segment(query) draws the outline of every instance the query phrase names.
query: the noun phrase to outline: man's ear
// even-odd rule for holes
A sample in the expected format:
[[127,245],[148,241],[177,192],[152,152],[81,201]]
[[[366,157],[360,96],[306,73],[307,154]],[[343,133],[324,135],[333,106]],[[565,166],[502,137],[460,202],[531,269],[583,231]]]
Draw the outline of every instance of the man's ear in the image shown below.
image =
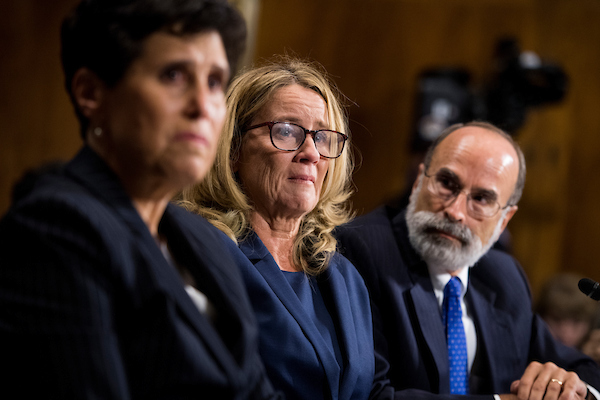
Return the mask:
[[81,113],[86,117],[90,119],[95,115],[101,104],[105,89],[105,85],[95,73],[87,68],[80,68],[74,75],[72,82],[72,91],[73,97]]
[[501,226],[501,232],[503,232],[511,218],[513,217],[516,212],[518,208],[518,206],[514,205],[512,206],[510,206],[509,210],[504,218],[504,219]]
[[413,184],[411,193],[415,191],[418,185],[422,175],[425,169],[424,163],[420,163],[419,166],[418,170],[417,175]]

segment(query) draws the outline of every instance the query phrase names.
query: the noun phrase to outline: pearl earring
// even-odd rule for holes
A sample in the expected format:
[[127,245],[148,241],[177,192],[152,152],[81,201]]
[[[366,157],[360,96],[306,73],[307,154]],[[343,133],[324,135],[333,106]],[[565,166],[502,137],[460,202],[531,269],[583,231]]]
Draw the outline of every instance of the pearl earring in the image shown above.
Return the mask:
[[96,137],[100,137],[102,135],[103,131],[101,127],[97,127],[93,129],[93,132]]

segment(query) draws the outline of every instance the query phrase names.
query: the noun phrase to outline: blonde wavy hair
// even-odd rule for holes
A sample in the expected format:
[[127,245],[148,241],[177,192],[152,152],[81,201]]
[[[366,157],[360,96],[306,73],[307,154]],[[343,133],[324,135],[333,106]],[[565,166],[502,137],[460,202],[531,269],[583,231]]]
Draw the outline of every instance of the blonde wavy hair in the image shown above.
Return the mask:
[[[227,111],[224,129],[219,139],[215,163],[202,182],[186,189],[182,194],[180,204],[189,210],[202,215],[236,242],[243,240],[251,231],[250,218],[253,207],[231,167],[239,156],[244,131],[263,107],[269,103],[278,89],[295,84],[315,91],[324,99],[331,129],[349,134],[347,118],[341,94],[319,65],[287,56],[283,56],[273,60],[264,66],[244,71],[233,80],[227,92]],[[347,201],[352,192],[351,179],[353,164],[349,138],[340,158],[330,160],[328,169],[316,207],[302,219],[293,247],[293,260],[306,274],[317,275],[326,269],[337,244],[332,232],[335,227],[348,221],[352,215]]]

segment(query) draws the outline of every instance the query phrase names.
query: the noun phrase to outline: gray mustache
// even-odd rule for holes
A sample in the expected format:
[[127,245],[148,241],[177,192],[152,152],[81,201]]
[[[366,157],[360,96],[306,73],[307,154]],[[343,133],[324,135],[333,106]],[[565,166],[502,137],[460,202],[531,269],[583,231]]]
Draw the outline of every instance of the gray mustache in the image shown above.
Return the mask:
[[439,217],[435,215],[428,215],[425,221],[425,230],[430,229],[434,229],[439,230],[454,236],[458,238],[465,243],[469,243],[472,239],[472,234],[470,230],[465,226],[458,223],[452,222],[442,217]]

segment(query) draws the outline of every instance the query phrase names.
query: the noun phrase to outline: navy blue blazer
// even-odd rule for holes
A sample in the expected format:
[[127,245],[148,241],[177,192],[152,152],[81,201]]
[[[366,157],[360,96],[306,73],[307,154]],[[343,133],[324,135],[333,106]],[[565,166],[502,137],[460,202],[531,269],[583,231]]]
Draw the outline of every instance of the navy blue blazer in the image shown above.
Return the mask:
[[159,232],[166,237],[174,259],[189,270],[200,289],[215,306],[217,318],[212,322],[200,312],[186,292],[180,274],[169,264],[116,177],[104,162],[90,148],[84,148],[65,168],[64,172],[41,177],[29,194],[11,208],[0,224],[0,380],[3,392],[18,394],[18,398],[85,399],[248,399],[271,398],[274,394],[258,355],[257,326],[239,273],[223,250],[216,230],[205,220],[173,205],[168,206],[160,223]]
[[237,247],[234,242],[223,234],[223,239],[242,273],[259,325],[260,333],[259,348],[269,377],[275,388],[283,391],[287,399],[367,399],[372,388],[374,376],[374,359],[371,314],[367,290],[361,277],[352,265],[339,252],[334,255],[327,270],[318,277],[319,287],[335,326],[344,364],[342,370],[338,364],[333,350],[327,346],[314,322],[304,310],[298,297],[271,255],[258,236],[253,233]]
[[[336,233],[343,253],[350,259],[363,275],[371,296],[375,334],[375,348],[390,364],[388,376],[397,391],[396,398],[415,399],[432,399],[453,398],[449,393],[449,375],[446,341],[438,304],[434,294],[427,267],[409,243],[404,211],[390,220],[384,208],[380,208],[341,227]],[[477,333],[478,346],[470,378],[471,396],[460,398],[476,398],[478,394],[510,393],[510,382],[520,378],[530,361],[553,362],[568,370],[575,370],[582,379],[596,388],[600,388],[600,369],[592,360],[573,349],[567,347],[554,340],[543,321],[532,312],[530,288],[523,270],[510,255],[491,249],[470,271],[469,284],[465,299],[472,310]]]

